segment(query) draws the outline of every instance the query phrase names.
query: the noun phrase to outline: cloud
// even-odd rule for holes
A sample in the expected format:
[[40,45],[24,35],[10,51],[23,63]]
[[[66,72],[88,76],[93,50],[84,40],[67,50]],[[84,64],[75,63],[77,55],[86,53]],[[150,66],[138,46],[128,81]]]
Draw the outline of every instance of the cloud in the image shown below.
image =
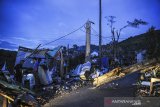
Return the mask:
[[[92,27],[98,32],[98,17],[99,9],[98,0],[66,0],[50,0],[1,0],[6,2],[0,7],[1,9],[0,14],[0,38],[10,43],[15,43],[18,45],[22,45],[28,47],[35,48],[39,43],[44,44],[48,42],[52,41],[71,32],[81,26],[89,19],[96,23]],[[159,3],[155,2],[158,0],[141,0],[137,1],[133,0],[124,0],[123,2],[120,0],[102,0],[102,35],[106,37],[107,36],[111,36],[110,29],[107,25],[107,20],[103,17],[113,15],[117,16],[117,23],[115,23],[115,28],[120,28],[125,25],[126,21],[131,20],[135,18],[141,18],[155,26],[160,28],[160,25],[158,24],[160,21],[158,18],[160,14],[158,14],[160,9]],[[85,43],[85,32],[80,31],[73,34],[66,37],[66,38],[53,43],[50,46],[60,45],[74,44],[80,45]],[[143,33],[148,30],[148,26],[137,29],[129,28],[125,30],[125,34],[122,34],[123,37],[133,36],[136,34]],[[92,36],[92,43],[97,43],[98,39],[97,37]],[[104,42],[108,42],[108,40],[103,40]],[[93,34],[97,34],[94,31]],[[137,8],[139,9],[137,12]]]
[[0,48],[3,49],[16,50],[18,46],[16,44],[12,43],[6,41],[0,40]]
[[38,40],[30,39],[22,37],[11,37],[11,39],[19,40],[20,41],[25,42],[36,43],[34,44],[38,43],[37,44],[41,41]]
[[61,22],[59,22],[58,25],[60,27],[67,27],[65,23]]

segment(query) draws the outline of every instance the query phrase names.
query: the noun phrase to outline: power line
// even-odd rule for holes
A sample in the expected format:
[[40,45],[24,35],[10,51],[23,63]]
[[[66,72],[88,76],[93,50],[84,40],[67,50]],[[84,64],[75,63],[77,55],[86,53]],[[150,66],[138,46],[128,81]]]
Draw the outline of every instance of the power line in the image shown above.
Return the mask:
[[[92,31],[93,29],[97,34],[99,36],[98,32],[92,27]],[[108,37],[102,36],[104,38],[111,38],[111,36]]]
[[[102,36],[102,38],[111,38],[112,40],[112,36],[106,37],[107,36]],[[93,30],[98,34],[96,30],[92,27],[92,31]],[[128,39],[128,37],[126,38],[118,38],[121,39]]]
[[[43,47],[47,45],[57,41],[63,38],[72,34],[73,33],[74,33],[82,28],[85,24],[82,25],[82,26],[71,32],[63,36],[61,36],[61,37],[54,40],[45,44],[40,46],[41,47]],[[18,57],[24,55],[25,53],[22,54],[17,56]]]
[[[80,29],[81,31],[86,33],[84,30]],[[90,35],[97,36],[99,35],[93,34]]]
[[[83,28],[85,24],[82,25],[82,26],[71,32],[67,34],[56,39],[52,41],[40,46],[41,47],[43,47],[57,41],[61,39],[74,33],[79,30],[80,30],[86,33],[85,31],[80,28]],[[98,34],[91,34],[91,35],[99,37],[99,35],[96,30],[92,27],[91,26],[92,30],[93,30]],[[102,38],[113,39],[110,37],[106,37],[102,36]],[[121,39],[128,39],[126,38],[118,38]],[[25,54],[22,54],[17,57],[24,55]]]
[[40,47],[42,47],[52,43],[57,41],[65,37],[70,35],[75,32],[81,29],[85,24],[83,25],[77,29],[63,36],[61,36],[61,37],[54,40],[45,44]]
[[[92,30],[93,30],[97,33],[97,34],[90,34],[97,37],[99,37],[98,33],[96,31],[96,29],[95,31],[91,26]],[[111,40],[113,38],[109,37],[106,37],[102,36],[102,39],[106,39]],[[81,31],[86,33],[84,30],[80,29]],[[93,40],[92,39],[92,41],[93,41]]]

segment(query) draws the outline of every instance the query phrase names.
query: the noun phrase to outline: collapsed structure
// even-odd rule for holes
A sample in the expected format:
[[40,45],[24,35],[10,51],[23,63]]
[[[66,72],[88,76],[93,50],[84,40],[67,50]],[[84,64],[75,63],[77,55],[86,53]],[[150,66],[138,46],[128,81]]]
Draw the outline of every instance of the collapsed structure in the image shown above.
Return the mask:
[[[62,78],[64,71],[63,73],[62,67],[63,69],[63,59],[62,50],[62,46],[59,46],[57,47],[53,49],[39,49],[33,50],[28,48],[20,47],[19,48],[16,59],[15,65],[19,63],[20,63],[21,60],[24,60],[23,69],[24,74],[27,74],[23,77],[23,81],[24,83],[25,79],[30,78],[34,78],[33,75],[33,74],[38,75],[39,81],[40,79],[40,84],[45,85],[47,85],[53,82],[51,75],[57,71]],[[33,80],[29,82],[32,84],[31,86],[35,85],[35,83],[34,79],[31,79]]]
[[[94,52],[91,56],[91,61],[87,61],[86,63],[80,64],[74,69],[70,71],[65,72],[64,68],[65,62],[64,64],[63,51],[63,46],[59,46],[53,49],[35,49],[35,50],[23,47],[19,47],[16,59],[15,66],[17,65],[22,61],[23,61],[23,65],[21,69],[23,74],[22,77],[22,83],[18,83],[18,82],[14,80],[14,77],[10,75],[10,72],[6,70],[4,66],[0,72],[0,96],[3,96],[4,99],[3,102],[4,107],[17,105],[18,105],[41,106],[38,104],[43,104],[52,97],[57,94],[61,94],[64,92],[68,92],[77,89],[77,88],[82,86],[88,82],[92,82],[94,86],[98,87],[104,84],[120,77],[122,77],[126,74],[140,70],[143,72],[148,68],[151,67],[151,63],[146,64],[146,63],[141,65],[141,63],[136,64],[123,69],[119,67],[112,69],[107,68],[106,66],[108,66],[108,62],[106,62],[107,58],[102,59],[103,63],[104,62],[102,70],[98,68],[98,60],[97,58],[98,54]],[[154,78],[153,80],[152,78],[149,84],[150,88],[150,93],[152,93],[154,85],[152,83],[156,81],[160,81]],[[145,85],[146,81],[142,81],[140,85]],[[49,94],[45,94],[47,91]],[[156,68],[158,66],[154,67],[152,68]],[[152,69],[148,71],[153,71]],[[50,94],[51,97],[48,97],[49,95]],[[36,90],[39,89],[38,91]]]
[[[51,50],[47,49],[37,49],[33,50],[28,48],[23,47],[19,47],[16,59],[15,66],[21,62],[23,59],[23,64],[22,68],[20,68],[23,75],[22,75],[22,83],[19,83],[13,79],[14,77],[15,76],[11,76],[9,71],[6,70],[4,66],[0,72],[0,95],[3,96],[4,100],[3,101],[3,107],[8,107],[8,105],[18,105],[17,101],[21,105],[25,104],[23,105],[37,106],[36,95],[35,93],[31,91],[37,85],[48,85],[52,83],[53,81],[51,75],[55,72],[57,72],[62,76],[63,74],[62,69],[60,73],[60,69],[59,72],[57,70],[58,69],[62,68],[63,65],[61,64],[63,60],[61,53],[62,54],[61,48],[62,50],[62,45]],[[38,75],[38,80],[39,78],[40,83],[36,84],[36,80],[35,75]],[[33,71],[35,70],[35,67],[37,67],[37,72]],[[17,77],[20,78],[21,78],[21,77]],[[28,99],[31,98],[30,100]],[[28,103],[31,102],[33,103]]]

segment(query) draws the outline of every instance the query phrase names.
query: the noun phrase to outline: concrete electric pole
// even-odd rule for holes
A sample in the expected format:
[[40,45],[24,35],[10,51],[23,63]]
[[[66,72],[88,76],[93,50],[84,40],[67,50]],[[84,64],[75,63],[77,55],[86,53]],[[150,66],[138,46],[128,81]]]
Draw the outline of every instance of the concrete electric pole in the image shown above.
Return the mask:
[[86,30],[86,51],[85,62],[90,61],[90,54],[91,48],[90,50],[91,38],[91,24],[95,24],[94,23],[88,20],[86,23],[86,28],[85,26]]
[[99,61],[100,65],[100,69],[101,67],[101,63],[102,53],[102,49],[101,44],[102,46],[102,5],[101,0],[99,0],[99,55],[100,63]]

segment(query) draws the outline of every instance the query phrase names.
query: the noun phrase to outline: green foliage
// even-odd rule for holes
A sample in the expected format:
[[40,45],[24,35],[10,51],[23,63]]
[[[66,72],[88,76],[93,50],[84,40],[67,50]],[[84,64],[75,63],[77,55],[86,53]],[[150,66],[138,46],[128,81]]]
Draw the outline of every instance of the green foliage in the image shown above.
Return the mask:
[[74,49],[77,49],[78,47],[75,43],[73,46]]
[[147,33],[147,39],[146,37],[147,46],[146,44],[147,48],[147,52],[148,58],[156,58],[160,56],[159,52],[160,54],[160,47],[159,49],[160,43],[160,32],[158,35],[157,32],[155,29],[156,28],[152,26],[151,29],[150,27]]
[[149,59],[152,58],[159,57],[160,55],[160,48],[158,48],[160,45],[160,30],[155,30],[152,28],[150,28],[148,32],[147,30],[147,33],[142,34],[132,37],[129,38],[123,41],[118,44],[123,50],[123,53],[127,53],[132,52],[138,51],[136,52],[143,50],[147,50],[147,56]]

